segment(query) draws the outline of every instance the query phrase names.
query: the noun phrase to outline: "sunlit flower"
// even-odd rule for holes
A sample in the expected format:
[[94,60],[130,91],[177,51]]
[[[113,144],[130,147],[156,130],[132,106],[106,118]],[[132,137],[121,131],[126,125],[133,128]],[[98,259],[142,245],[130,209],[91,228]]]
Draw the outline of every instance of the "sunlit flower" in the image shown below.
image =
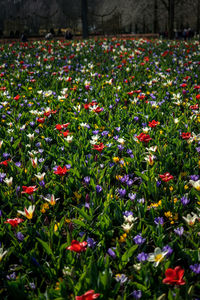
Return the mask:
[[120,285],[123,285],[128,279],[128,277],[124,274],[116,274],[115,277],[116,281],[120,283]]
[[155,248],[154,253],[150,253],[148,257],[148,261],[153,262],[154,262],[154,267],[157,267],[158,265],[164,258],[168,253],[168,251],[163,251],[159,248],[157,248],[159,247]]
[[6,178],[3,180],[9,187],[12,186],[13,181],[13,177],[9,177],[11,178]]
[[134,224],[132,223],[125,223],[121,226],[126,233],[130,233],[129,232],[132,228]]
[[47,198],[45,196],[44,199],[45,200],[51,204],[53,207],[56,203],[56,201],[57,201],[61,198],[55,198],[55,197],[53,194]]
[[190,180],[189,183],[191,185],[198,191],[200,191],[200,180],[194,181],[195,180]]
[[35,158],[31,158],[31,162],[34,169],[35,168],[37,167],[37,157]]
[[28,219],[32,219],[33,218],[33,214],[35,210],[35,205],[32,205],[27,208],[29,209],[25,208],[24,207],[24,211],[20,211],[20,210],[17,211],[18,213],[23,215],[24,216]]
[[186,222],[187,224],[191,226],[194,225],[194,224],[196,220],[197,218],[198,220],[198,216],[194,213],[192,212],[191,214],[187,214],[186,218],[184,215],[183,218]]
[[35,177],[39,179],[40,181],[44,180],[44,176],[47,174],[44,172],[41,174],[42,173],[35,174]]
[[3,258],[6,254],[8,252],[6,249],[4,252],[3,247],[1,247],[0,250],[0,262],[1,262]]
[[32,134],[28,133],[30,134],[27,134],[27,137],[31,140],[29,141],[33,141],[34,137],[34,133]]

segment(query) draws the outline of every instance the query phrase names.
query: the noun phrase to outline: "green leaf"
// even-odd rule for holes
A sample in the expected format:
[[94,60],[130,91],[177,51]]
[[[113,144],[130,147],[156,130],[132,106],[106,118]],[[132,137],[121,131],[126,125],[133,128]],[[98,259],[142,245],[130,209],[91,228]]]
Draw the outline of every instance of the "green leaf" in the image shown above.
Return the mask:
[[122,262],[124,262],[128,263],[130,257],[131,257],[138,247],[138,245],[135,245],[133,246],[124,253],[122,257]]
[[44,241],[38,238],[36,238],[38,241],[42,246],[48,255],[52,256],[52,258],[55,258],[53,253],[51,249],[47,243],[47,242]]
[[89,222],[93,221],[92,220],[92,217],[90,216],[85,212],[81,209],[77,207],[72,205],[72,207],[80,213],[80,215],[81,215]]

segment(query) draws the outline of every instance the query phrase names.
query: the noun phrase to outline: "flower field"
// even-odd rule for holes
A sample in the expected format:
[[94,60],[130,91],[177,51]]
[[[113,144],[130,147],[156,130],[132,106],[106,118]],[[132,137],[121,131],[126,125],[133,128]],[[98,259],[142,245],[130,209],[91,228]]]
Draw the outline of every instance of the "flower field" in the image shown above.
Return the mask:
[[200,289],[200,137],[200,43],[196,41],[186,42],[153,40],[103,39],[83,41],[41,41],[1,45],[0,54],[0,299],[74,299],[78,300],[101,299],[119,300],[132,299],[199,299]]

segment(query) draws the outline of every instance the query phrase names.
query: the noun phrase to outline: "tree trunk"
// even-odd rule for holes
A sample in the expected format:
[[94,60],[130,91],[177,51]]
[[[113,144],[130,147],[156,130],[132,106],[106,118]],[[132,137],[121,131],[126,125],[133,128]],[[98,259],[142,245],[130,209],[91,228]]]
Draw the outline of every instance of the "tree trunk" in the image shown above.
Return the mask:
[[82,35],[85,40],[86,37],[87,39],[89,35],[88,32],[88,17],[87,19],[88,5],[87,0],[81,0],[81,9],[82,25]]
[[153,32],[156,33],[158,32],[158,13],[157,15],[158,11],[158,5],[157,0],[154,0],[154,25]]
[[196,27],[196,33],[199,34],[199,40],[200,38],[200,0],[196,0],[198,1],[197,4],[197,12]]
[[173,39],[174,35],[173,33],[174,27],[174,14],[175,4],[175,0],[168,0],[168,37],[169,39]]

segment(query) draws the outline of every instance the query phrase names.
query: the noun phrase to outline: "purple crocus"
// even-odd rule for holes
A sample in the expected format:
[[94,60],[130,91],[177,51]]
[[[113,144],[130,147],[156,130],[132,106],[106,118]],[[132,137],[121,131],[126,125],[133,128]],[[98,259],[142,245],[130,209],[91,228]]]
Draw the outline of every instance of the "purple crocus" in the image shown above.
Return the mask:
[[126,211],[122,213],[124,214],[123,215],[127,217],[134,214],[133,213],[132,211]]
[[146,240],[146,238],[142,238],[142,236],[140,235],[136,235],[133,239],[136,244],[138,245],[142,245]]
[[88,237],[87,239],[88,247],[93,249],[96,245],[98,243],[92,238]]
[[187,205],[190,201],[191,200],[186,197],[188,196],[183,196],[181,199],[181,201],[183,205]]
[[90,178],[91,177],[88,176],[84,177],[84,182],[87,184],[91,183],[90,182]]
[[157,225],[160,225],[158,224],[163,225],[164,223],[164,218],[162,217],[157,217],[154,219],[154,223]]
[[11,274],[6,276],[7,279],[10,280],[15,280],[16,278],[16,273],[15,272],[11,273]]
[[179,227],[181,228],[174,229],[174,232],[178,235],[180,236],[183,235],[184,229],[183,227]]
[[0,173],[0,183],[2,183],[6,176],[6,173]]
[[100,185],[96,185],[96,192],[99,193],[102,191],[102,187]]
[[195,181],[199,180],[199,175],[191,175],[190,178],[191,180]]
[[193,265],[190,265],[190,269],[193,270],[191,271],[197,274],[200,274],[200,264],[197,264],[197,263]]
[[168,251],[167,252],[167,257],[171,255],[173,253],[173,249],[168,245],[167,245],[163,247],[162,252]]
[[17,232],[16,235],[17,238],[19,242],[22,242],[24,240],[24,236],[21,232]]
[[148,254],[144,252],[142,252],[138,254],[137,257],[137,258],[139,262],[143,262],[147,260],[148,258]]
[[131,201],[134,201],[136,198],[136,193],[132,194],[134,193],[129,193],[128,196]]
[[140,299],[142,297],[142,293],[141,290],[135,290],[131,293],[131,297],[132,296],[136,299]]
[[121,198],[125,197],[126,193],[126,189],[121,189],[123,188],[119,189],[118,190],[119,195]]
[[115,259],[116,257],[116,255],[112,248],[109,248],[107,252],[111,257]]

